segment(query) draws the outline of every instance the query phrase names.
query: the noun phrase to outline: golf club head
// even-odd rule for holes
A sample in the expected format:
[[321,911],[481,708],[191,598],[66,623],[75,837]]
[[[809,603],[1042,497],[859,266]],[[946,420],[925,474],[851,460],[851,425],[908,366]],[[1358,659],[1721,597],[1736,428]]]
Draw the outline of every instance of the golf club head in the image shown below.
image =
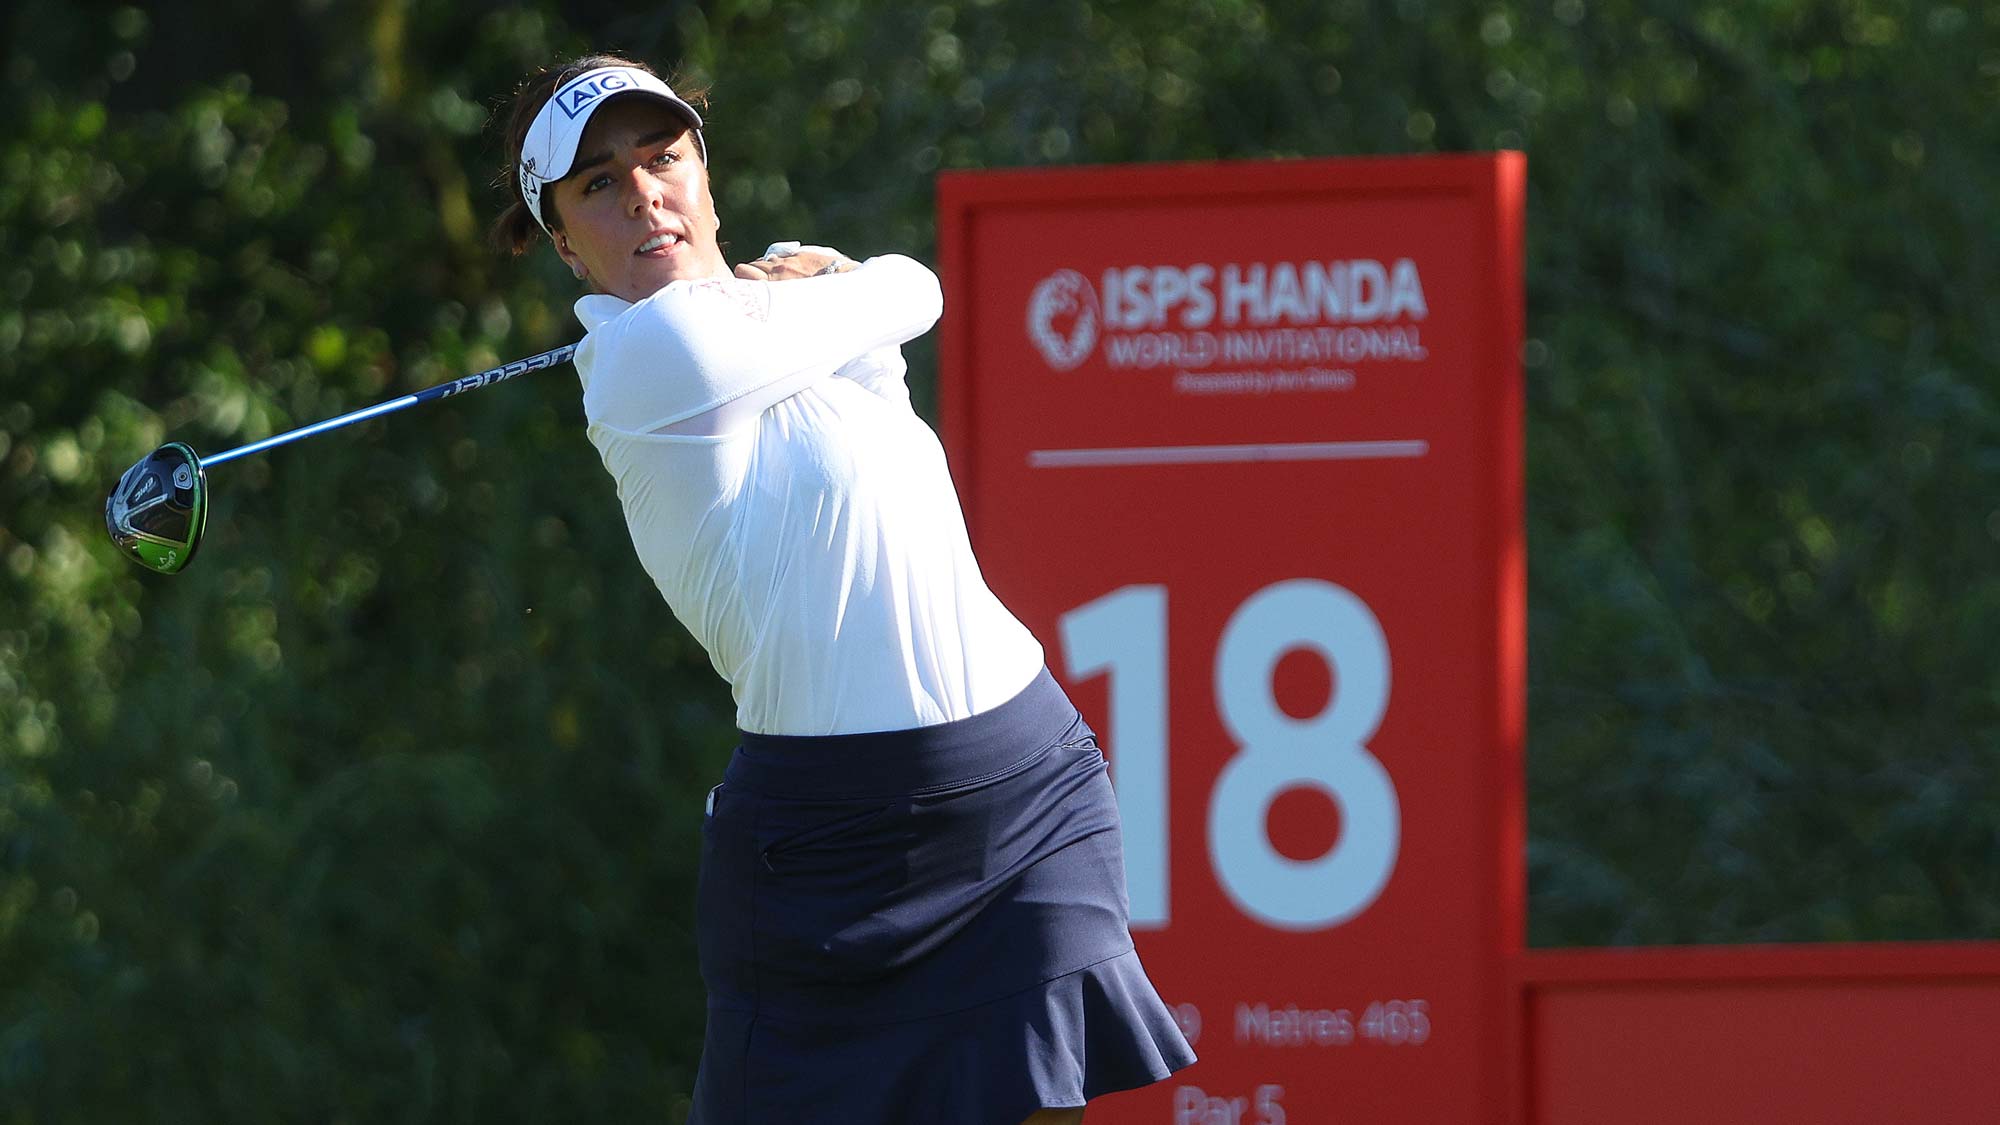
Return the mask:
[[162,446],[127,470],[106,501],[106,527],[113,542],[142,566],[163,574],[175,574],[189,564],[199,544],[207,515],[206,475],[193,448],[175,441]]

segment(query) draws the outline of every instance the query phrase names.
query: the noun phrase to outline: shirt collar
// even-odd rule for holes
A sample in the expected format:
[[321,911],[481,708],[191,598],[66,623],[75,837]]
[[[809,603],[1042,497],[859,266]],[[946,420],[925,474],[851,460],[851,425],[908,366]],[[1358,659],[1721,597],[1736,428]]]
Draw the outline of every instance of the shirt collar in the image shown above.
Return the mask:
[[618,297],[606,294],[590,294],[578,299],[573,306],[574,313],[587,331],[596,331],[631,307],[631,303]]

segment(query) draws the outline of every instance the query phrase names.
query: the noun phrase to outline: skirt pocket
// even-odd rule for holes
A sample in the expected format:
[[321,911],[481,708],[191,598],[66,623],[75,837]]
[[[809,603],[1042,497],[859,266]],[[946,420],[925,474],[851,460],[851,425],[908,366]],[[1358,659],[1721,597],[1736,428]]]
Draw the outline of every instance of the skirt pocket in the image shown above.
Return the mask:
[[795,810],[782,811],[761,826],[755,904],[759,980],[786,988],[841,986],[877,978],[903,963],[910,943],[922,939],[924,923],[906,916],[915,877],[910,854],[915,845],[907,804],[874,803],[797,823]]
[[820,821],[799,826],[786,826],[780,835],[763,844],[759,851],[760,862],[767,872],[803,875],[843,868],[858,858],[863,858],[883,845],[878,831],[895,806],[883,803],[831,815]]

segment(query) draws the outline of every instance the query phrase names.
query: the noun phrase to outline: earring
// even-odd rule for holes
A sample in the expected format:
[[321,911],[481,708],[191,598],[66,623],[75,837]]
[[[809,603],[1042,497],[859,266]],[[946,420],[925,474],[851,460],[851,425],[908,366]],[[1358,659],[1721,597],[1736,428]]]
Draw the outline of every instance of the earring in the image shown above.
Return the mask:
[[587,269],[583,267],[576,267],[574,270],[574,277],[579,281],[584,280],[587,275]]

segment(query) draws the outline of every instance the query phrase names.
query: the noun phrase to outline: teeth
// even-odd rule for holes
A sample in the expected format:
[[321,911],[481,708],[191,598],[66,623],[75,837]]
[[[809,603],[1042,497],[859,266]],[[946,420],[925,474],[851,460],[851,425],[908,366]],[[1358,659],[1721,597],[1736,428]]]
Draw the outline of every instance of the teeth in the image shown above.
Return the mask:
[[649,239],[638,248],[638,253],[646,253],[669,246],[677,242],[679,238],[671,233],[662,233]]

